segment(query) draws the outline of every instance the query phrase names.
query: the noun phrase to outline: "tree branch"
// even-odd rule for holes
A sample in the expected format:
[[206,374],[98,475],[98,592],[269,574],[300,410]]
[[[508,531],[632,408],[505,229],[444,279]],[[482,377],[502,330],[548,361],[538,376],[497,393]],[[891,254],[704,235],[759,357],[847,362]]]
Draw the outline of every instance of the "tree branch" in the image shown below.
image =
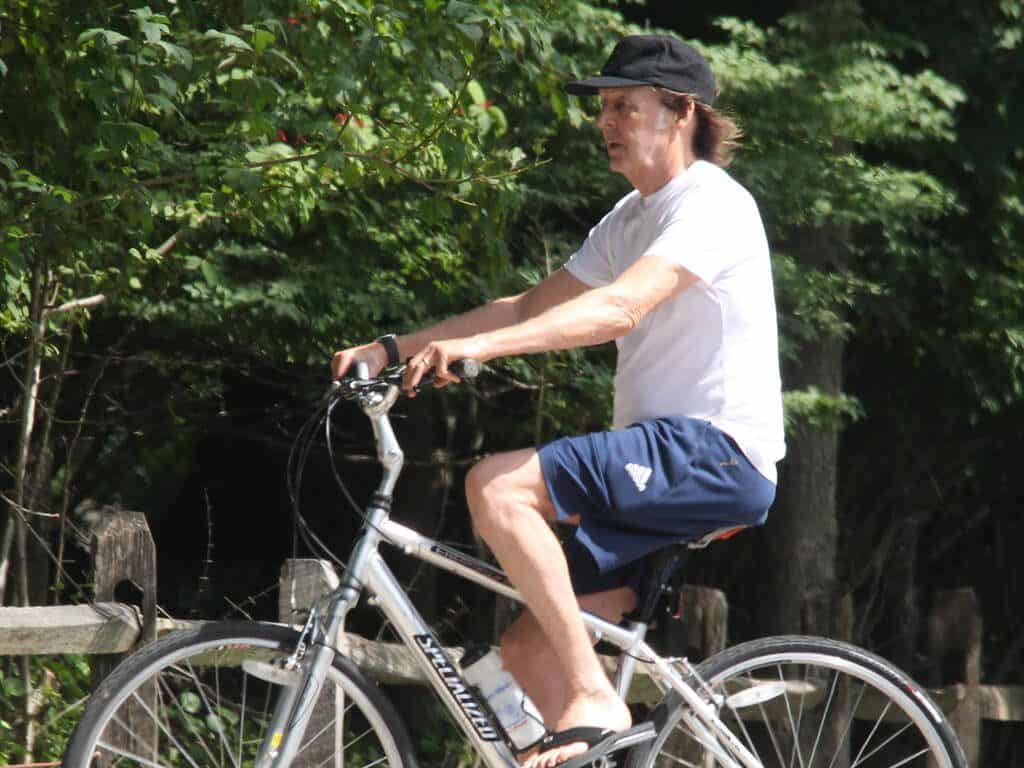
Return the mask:
[[55,307],[48,307],[43,310],[43,316],[46,317],[71,311],[82,308],[89,308],[97,306],[105,301],[107,297],[105,294],[98,294],[88,297],[69,301]]

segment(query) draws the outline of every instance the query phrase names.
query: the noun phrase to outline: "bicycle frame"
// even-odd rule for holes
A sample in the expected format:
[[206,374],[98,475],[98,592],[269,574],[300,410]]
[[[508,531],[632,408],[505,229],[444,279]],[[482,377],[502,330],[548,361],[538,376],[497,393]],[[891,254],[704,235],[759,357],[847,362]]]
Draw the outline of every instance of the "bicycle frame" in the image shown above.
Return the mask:
[[[405,459],[387,416],[400,391],[392,386],[386,394],[376,393],[360,396],[360,406],[371,420],[384,476],[365,513],[366,523],[354,547],[343,582],[328,598],[325,627],[314,610],[303,634],[323,641],[313,645],[313,661],[305,665],[301,683],[278,706],[261,764],[288,765],[297,750],[333,654],[332,641],[343,628],[345,617],[365,588],[407,647],[415,651],[413,656],[429,682],[489,768],[516,768],[519,764],[486,706],[462,677],[457,664],[447,654],[378,552],[382,542],[400,548],[403,553],[473,582],[489,591],[523,603],[523,599],[501,571],[389,519],[390,498]],[[649,664],[657,684],[665,690],[673,689],[691,710],[690,724],[695,736],[727,767],[761,768],[761,764],[721,722],[713,705],[687,684],[668,659],[663,659],[644,642],[647,625],[639,623],[613,624],[591,613],[580,611],[587,630],[622,650],[614,684],[620,696],[626,697],[638,661]]]

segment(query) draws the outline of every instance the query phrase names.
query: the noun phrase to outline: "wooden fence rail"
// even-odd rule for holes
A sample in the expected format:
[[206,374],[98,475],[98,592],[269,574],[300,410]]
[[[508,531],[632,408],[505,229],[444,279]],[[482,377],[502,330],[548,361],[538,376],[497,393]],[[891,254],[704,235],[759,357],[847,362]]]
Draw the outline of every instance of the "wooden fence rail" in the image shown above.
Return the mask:
[[[192,626],[197,622],[155,618],[155,558],[152,541],[141,514],[123,513],[100,527],[93,539],[94,564],[105,571],[95,577],[104,599],[89,605],[42,607],[0,607],[0,655],[96,654],[110,659],[110,655],[127,653],[155,636]],[[1024,722],[1024,686],[980,685],[982,628],[979,605],[972,589],[938,592],[928,625],[928,649],[934,674],[929,692],[956,730],[972,768],[979,766],[981,721]],[[337,639],[338,648],[370,677],[386,684],[426,684],[426,678],[408,650],[399,644],[375,642],[347,633]],[[683,596],[687,617],[684,636],[672,640],[695,651],[700,658],[722,650],[727,634],[727,603],[721,591],[686,585]],[[337,576],[326,561],[288,560],[283,567],[279,587],[279,621],[290,624],[301,623],[304,611],[320,596],[337,585]],[[655,701],[660,695],[641,664],[629,696],[632,701]],[[142,593],[139,606],[113,602],[115,592],[123,580],[130,580]],[[452,648],[449,656],[459,660],[463,650]],[[613,659],[604,660],[610,670]]]

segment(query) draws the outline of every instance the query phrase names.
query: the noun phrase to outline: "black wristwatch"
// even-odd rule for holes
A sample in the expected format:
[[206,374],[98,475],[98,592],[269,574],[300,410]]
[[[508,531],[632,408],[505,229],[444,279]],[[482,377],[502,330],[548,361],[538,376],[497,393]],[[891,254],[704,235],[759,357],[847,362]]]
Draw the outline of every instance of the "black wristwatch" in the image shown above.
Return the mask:
[[375,342],[380,343],[384,348],[387,354],[387,367],[391,368],[400,364],[399,352],[395,334],[391,333],[377,338]]

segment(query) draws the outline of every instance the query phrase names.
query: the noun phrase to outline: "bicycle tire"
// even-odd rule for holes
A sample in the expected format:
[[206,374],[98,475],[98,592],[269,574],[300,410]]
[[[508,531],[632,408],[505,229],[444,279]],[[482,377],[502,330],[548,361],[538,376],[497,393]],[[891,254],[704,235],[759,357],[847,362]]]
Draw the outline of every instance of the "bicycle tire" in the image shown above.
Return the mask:
[[[254,763],[276,700],[285,687],[285,676],[269,674],[267,662],[288,656],[296,646],[300,634],[289,627],[251,622],[219,622],[173,633],[129,656],[95,689],[69,742],[63,764],[67,768],[82,768],[93,765],[190,766],[226,765],[239,768]],[[418,768],[413,748],[405,725],[386,696],[348,658],[335,654],[321,697],[293,765],[330,765],[342,754],[346,768],[386,765],[396,768]]]
[[[719,717],[766,768],[925,768],[967,768],[966,758],[950,725],[939,708],[919,685],[883,658],[849,644],[821,638],[798,636],[782,636],[755,640],[729,648],[698,665],[695,671],[721,702]],[[629,764],[646,768],[727,765],[699,741],[685,720],[689,707],[671,690],[655,713],[659,733],[642,755],[635,756]]]

